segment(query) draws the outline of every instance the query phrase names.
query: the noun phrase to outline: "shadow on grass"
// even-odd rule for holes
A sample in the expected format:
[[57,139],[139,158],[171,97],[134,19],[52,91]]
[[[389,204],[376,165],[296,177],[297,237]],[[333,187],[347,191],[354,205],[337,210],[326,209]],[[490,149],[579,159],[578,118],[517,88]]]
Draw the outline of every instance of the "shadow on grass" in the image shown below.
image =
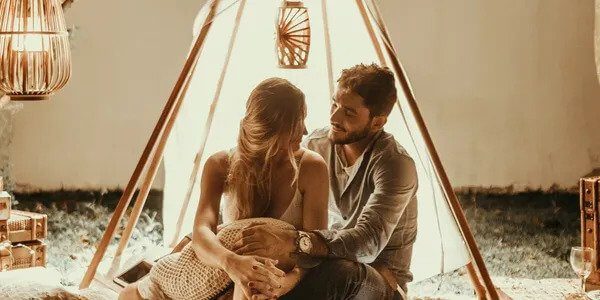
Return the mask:
[[578,194],[566,192],[550,192],[533,191],[507,195],[502,195],[483,193],[461,193],[459,197],[471,228],[481,250],[490,273],[494,276],[522,277],[535,279],[563,277],[572,277],[573,273],[568,261],[570,247],[580,244],[579,200]]

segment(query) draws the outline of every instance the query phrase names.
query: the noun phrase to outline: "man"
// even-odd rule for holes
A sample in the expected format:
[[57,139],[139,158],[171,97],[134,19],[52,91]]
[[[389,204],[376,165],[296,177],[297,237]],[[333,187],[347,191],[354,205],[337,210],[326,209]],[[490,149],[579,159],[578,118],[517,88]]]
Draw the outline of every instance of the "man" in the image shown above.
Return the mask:
[[295,288],[284,295],[281,299],[399,299],[406,293],[406,283],[411,281],[410,262],[417,229],[417,204],[416,200],[417,176],[414,163],[407,153],[383,127],[397,99],[393,72],[378,66],[361,64],[342,71],[333,99],[330,114],[330,127],[316,130],[303,142],[306,147],[321,154],[328,165],[330,178],[329,223],[330,229],[311,232],[278,229],[264,224],[256,224],[244,230],[244,239],[237,244],[242,253],[245,245],[258,243],[270,252],[285,253],[295,256],[298,264],[304,268],[311,259],[324,258],[320,264],[309,271]]

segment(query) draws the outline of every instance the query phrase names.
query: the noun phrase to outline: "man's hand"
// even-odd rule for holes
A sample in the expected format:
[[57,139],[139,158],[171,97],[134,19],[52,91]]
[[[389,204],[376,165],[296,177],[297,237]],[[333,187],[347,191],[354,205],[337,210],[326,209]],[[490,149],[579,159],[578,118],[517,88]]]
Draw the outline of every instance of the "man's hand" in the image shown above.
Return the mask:
[[261,222],[254,222],[244,229],[242,231],[242,238],[234,244],[232,251],[240,255],[257,255],[267,257],[277,256],[283,259],[289,259],[289,254],[296,251],[296,244],[297,230],[284,229]]

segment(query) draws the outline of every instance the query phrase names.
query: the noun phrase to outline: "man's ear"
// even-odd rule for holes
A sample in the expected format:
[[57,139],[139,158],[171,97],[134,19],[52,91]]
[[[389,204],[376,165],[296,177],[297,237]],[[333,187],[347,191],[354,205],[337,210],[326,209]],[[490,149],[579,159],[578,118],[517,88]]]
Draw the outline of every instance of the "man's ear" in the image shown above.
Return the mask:
[[372,125],[372,129],[377,130],[375,131],[382,129],[385,124],[386,124],[387,120],[387,116],[377,116],[373,118]]

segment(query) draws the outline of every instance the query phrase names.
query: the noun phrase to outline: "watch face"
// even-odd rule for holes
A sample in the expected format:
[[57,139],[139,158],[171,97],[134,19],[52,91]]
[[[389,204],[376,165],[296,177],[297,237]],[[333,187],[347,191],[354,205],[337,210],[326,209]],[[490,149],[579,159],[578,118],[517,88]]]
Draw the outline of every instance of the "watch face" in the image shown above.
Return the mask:
[[312,247],[312,244],[309,236],[304,236],[300,239],[299,243],[300,249],[303,252],[308,253]]

